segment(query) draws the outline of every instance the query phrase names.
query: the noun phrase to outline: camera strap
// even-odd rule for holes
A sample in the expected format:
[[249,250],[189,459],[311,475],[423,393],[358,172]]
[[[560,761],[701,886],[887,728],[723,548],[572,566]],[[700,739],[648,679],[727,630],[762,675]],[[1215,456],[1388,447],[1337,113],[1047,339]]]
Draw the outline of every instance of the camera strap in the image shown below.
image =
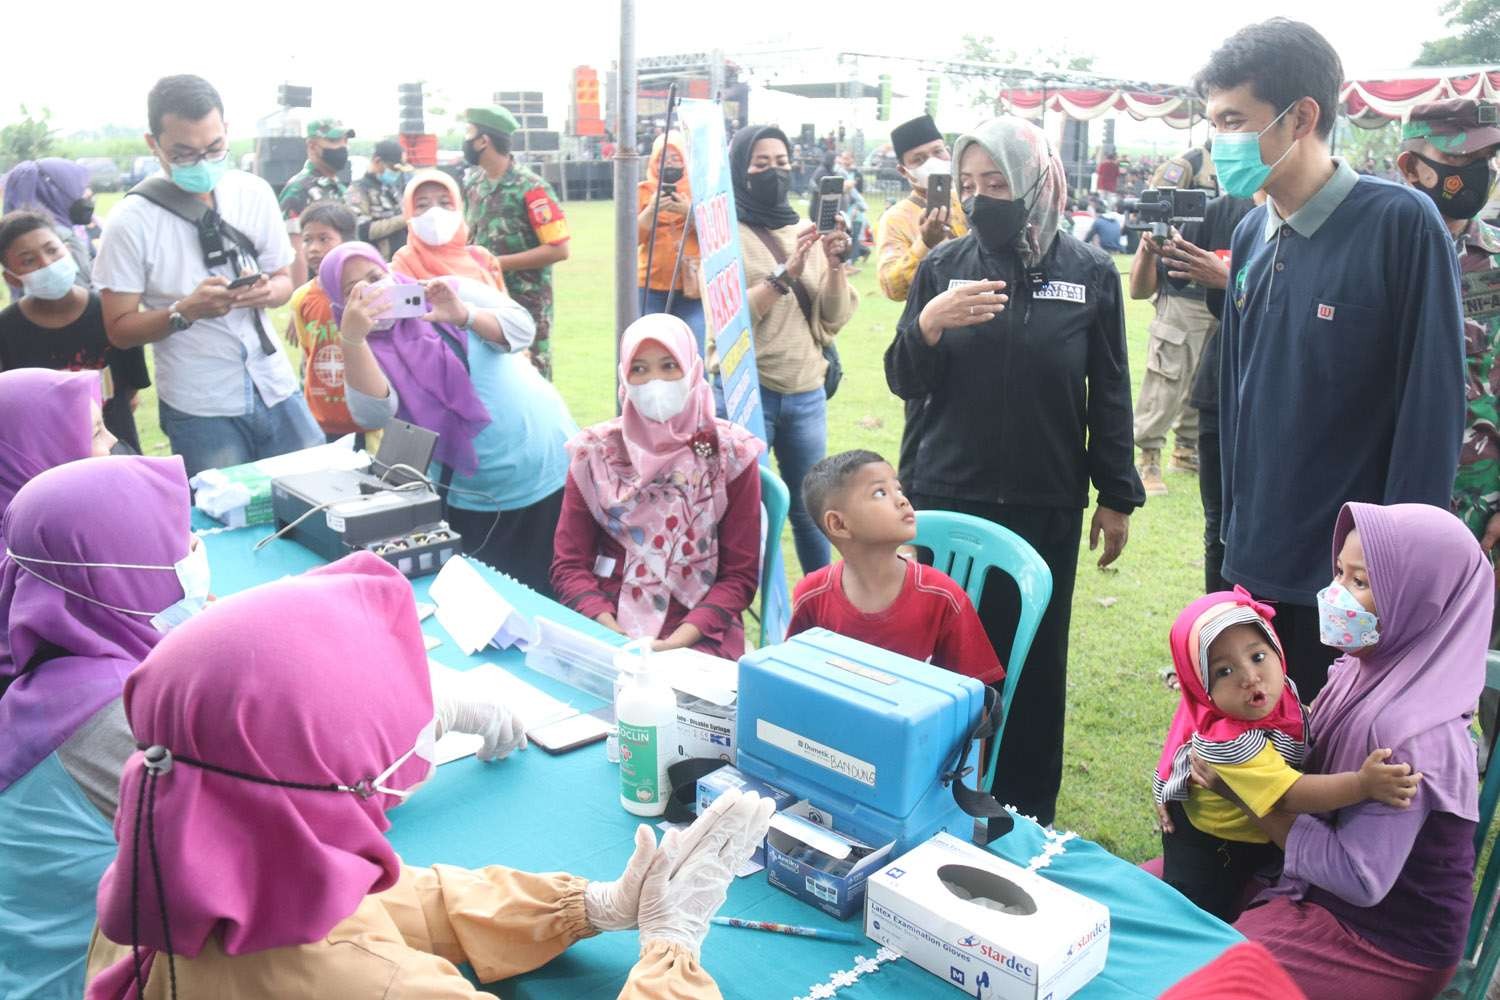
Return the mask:
[[[163,177],[151,177],[142,181],[129,190],[126,194],[139,196],[193,226],[198,236],[206,267],[211,271],[218,266],[228,265],[235,271],[225,240],[229,241],[242,259],[257,260],[257,249],[252,239],[226,220],[207,204]],[[254,309],[252,315],[262,353],[273,356],[278,350],[264,328],[260,309]],[[230,277],[240,277],[237,272]]]

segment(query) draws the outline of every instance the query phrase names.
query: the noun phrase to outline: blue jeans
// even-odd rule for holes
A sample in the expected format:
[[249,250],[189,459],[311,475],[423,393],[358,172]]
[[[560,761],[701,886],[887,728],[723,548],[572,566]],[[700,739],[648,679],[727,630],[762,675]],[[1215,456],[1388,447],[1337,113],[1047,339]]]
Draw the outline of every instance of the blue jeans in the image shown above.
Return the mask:
[[[705,328],[703,307],[700,299],[689,298],[678,292],[673,297],[671,314],[683,320],[692,329],[696,342],[700,358],[704,356],[705,346]],[[656,313],[666,311],[667,292],[647,288],[645,292],[645,306],[644,313]]]
[[802,481],[813,465],[825,456],[827,402],[824,388],[796,394],[781,394],[761,385],[760,391],[768,444],[775,456],[780,474],[791,495],[789,516],[799,561],[805,575],[829,564],[831,547],[826,537],[813,521],[803,502]]
[[275,406],[267,408],[258,391],[252,391],[254,409],[250,414],[238,417],[196,416],[179,411],[162,402],[158,403],[160,424],[171,445],[172,452],[183,457],[189,478],[206,469],[222,468],[247,463],[324,443],[326,437],[312,416],[300,391]]

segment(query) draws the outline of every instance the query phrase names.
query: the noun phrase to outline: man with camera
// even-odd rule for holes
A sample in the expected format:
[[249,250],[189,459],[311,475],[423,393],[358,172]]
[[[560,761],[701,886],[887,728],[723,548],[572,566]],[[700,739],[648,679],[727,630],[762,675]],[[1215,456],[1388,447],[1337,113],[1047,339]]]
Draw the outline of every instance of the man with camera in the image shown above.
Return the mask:
[[267,310],[285,304],[293,288],[287,269],[294,257],[271,187],[259,177],[233,169],[220,95],[205,79],[185,74],[161,79],[148,95],[149,143],[165,176],[144,181],[112,212],[94,268],[110,342],[121,349],[152,343],[161,427],[191,476],[203,470],[240,464],[322,443],[324,438],[299,389],[292,368],[272,337]]
[[1140,450],[1139,472],[1148,496],[1165,494],[1169,491],[1162,477],[1161,457],[1168,431],[1175,427],[1176,445],[1170,466],[1174,471],[1198,473],[1198,412],[1189,404],[1189,394],[1205,342],[1218,323],[1206,305],[1206,288],[1185,279],[1172,279],[1159,252],[1171,226],[1202,219],[1206,192],[1195,186],[1204,179],[1199,171],[1190,173],[1186,156],[1163,163],[1154,176],[1162,179],[1193,182],[1191,187],[1153,186],[1142,193],[1133,206],[1138,220],[1127,227],[1144,231],[1131,266],[1129,292],[1133,300],[1155,297],[1155,315],[1150,325],[1146,369],[1137,403],[1134,425],[1135,444]]
[[[293,236],[300,232],[299,214],[311,204],[325,198],[344,200],[346,188],[338,176],[348,164],[348,140],[356,134],[334,118],[322,118],[309,123],[306,129],[308,158],[303,169],[285,183],[279,197],[279,204],[287,223],[287,232]],[[299,241],[293,241],[297,256],[292,267],[294,286],[304,284],[308,278],[306,263]]]

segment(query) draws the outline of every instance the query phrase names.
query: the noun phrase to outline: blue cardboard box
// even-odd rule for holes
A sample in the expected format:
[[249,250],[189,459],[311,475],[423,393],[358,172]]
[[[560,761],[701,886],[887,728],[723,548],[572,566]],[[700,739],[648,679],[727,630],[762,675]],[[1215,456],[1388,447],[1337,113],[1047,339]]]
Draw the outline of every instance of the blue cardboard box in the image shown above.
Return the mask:
[[[785,790],[832,816],[834,828],[871,846],[893,842],[903,852],[944,830],[967,840],[974,823],[955,803],[952,789],[939,781],[983,712],[984,688],[979,681],[821,629],[812,629],[784,643],[749,652],[740,660],[737,765],[745,774]],[[968,763],[978,756],[970,749]]]
[[894,848],[893,842],[875,848],[827,826],[831,817],[803,801],[773,815],[765,844],[765,863],[769,883],[810,905],[840,919],[847,919],[864,908],[866,882],[884,863]]

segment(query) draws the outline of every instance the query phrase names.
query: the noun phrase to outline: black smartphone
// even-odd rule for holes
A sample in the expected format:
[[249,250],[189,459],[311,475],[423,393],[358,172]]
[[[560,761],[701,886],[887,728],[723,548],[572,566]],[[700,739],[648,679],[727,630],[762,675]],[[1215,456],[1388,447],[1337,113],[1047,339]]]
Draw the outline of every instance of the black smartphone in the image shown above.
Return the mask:
[[230,290],[235,290],[256,284],[262,277],[263,273],[256,273],[239,277],[232,280],[227,287]]
[[927,205],[931,208],[950,206],[951,202],[952,182],[952,175],[944,173],[930,176],[927,183]]
[[676,191],[676,187],[675,183],[663,183],[661,186],[662,195],[675,195]]
[[844,176],[837,174],[831,174],[820,178],[818,191],[819,197],[816,213],[816,228],[819,233],[833,232],[837,225],[839,205],[843,194],[845,181]]

